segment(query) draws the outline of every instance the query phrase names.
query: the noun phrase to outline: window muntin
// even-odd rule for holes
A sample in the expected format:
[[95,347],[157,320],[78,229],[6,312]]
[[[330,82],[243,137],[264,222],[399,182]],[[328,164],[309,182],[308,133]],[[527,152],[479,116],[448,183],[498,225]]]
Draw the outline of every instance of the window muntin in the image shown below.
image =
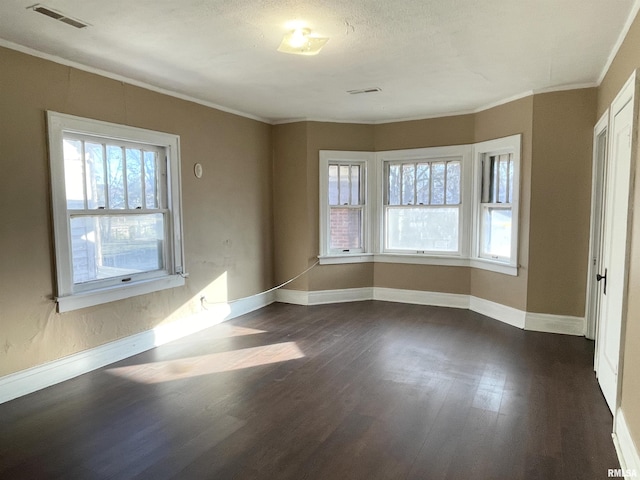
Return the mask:
[[184,277],[180,198],[179,138],[173,135],[50,112],[48,118],[55,248],[56,257],[58,310],[62,312],[163,289],[183,285]]
[[328,192],[329,216],[329,251],[345,253],[362,252],[364,245],[363,233],[364,221],[364,196],[363,165],[358,163],[332,163],[328,164]]
[[452,253],[456,254],[460,252],[460,237],[462,172],[460,159],[429,159],[431,160],[385,162],[384,231],[384,250],[389,252],[434,253]]

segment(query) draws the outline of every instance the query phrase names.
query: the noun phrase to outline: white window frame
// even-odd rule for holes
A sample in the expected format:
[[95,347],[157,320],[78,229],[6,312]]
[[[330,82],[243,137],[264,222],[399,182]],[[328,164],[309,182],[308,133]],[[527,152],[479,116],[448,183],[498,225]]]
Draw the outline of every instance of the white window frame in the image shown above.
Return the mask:
[[[378,173],[377,188],[379,193],[377,205],[377,240],[378,248],[375,260],[383,262],[406,263],[420,263],[446,265],[460,265],[465,263],[459,260],[469,258],[469,239],[470,203],[469,194],[471,167],[471,156],[472,150],[470,145],[461,145],[389,151],[376,153],[376,164]],[[384,197],[383,193],[386,187],[386,165],[394,163],[452,161],[453,159],[461,162],[461,182],[458,239],[458,252],[440,252],[434,251],[416,252],[385,250],[386,227]]]
[[[49,111],[47,117],[52,193],[53,227],[56,267],[58,312],[64,312],[184,285],[185,277],[181,203],[180,158],[180,136],[121,125]],[[74,285],[71,246],[70,218],[66,200],[63,140],[65,134],[69,134],[93,137],[98,141],[132,142],[162,148],[166,155],[166,195],[168,212],[166,216],[164,251],[165,264],[163,270],[152,273],[146,272],[126,276],[125,280],[117,278],[90,284]]]
[[[374,156],[372,152],[351,151],[340,151],[320,150],[319,155],[319,175],[320,203],[319,207],[320,225],[320,253],[319,257],[323,263],[350,263],[362,261],[371,255],[374,250],[372,243],[373,238],[372,234],[373,230],[371,210],[372,199],[375,198],[375,183],[370,180],[375,177],[373,163]],[[330,250],[330,210],[328,194],[329,164],[359,165],[361,169],[361,180],[363,184],[360,191],[363,196],[362,213],[362,249],[352,249],[348,252],[334,250]]]
[[[473,214],[473,230],[471,266],[499,272],[511,275],[517,275],[518,267],[518,247],[519,215],[520,183],[521,149],[521,134],[510,136],[474,144],[473,154],[474,158]],[[483,235],[481,218],[483,207],[481,200],[482,184],[482,162],[484,158],[501,154],[511,154],[513,161],[513,188],[511,200],[511,212],[512,216],[511,231],[511,254],[509,258],[482,256],[480,244]]]

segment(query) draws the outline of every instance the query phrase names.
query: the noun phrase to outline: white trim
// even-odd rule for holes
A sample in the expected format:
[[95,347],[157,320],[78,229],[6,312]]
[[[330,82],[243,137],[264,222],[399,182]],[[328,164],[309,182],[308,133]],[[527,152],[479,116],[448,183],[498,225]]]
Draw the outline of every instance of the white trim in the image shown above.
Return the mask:
[[[473,181],[472,190],[471,249],[470,258],[475,261],[479,261],[509,267],[517,273],[518,259],[519,231],[520,227],[519,222],[520,174],[522,134],[516,134],[509,136],[477,143],[473,145]],[[494,260],[481,255],[481,244],[482,231],[481,210],[483,204],[481,200],[482,180],[483,175],[482,168],[482,161],[487,155],[506,154],[512,154],[514,167],[512,176],[513,180],[511,203],[511,254],[508,259],[500,260]],[[473,264],[481,268],[480,264]]]
[[366,263],[374,261],[374,254],[354,254],[352,255],[334,255],[318,256],[319,264],[322,265],[348,264],[355,263]]
[[464,110],[444,112],[406,117],[399,117],[391,119],[375,120],[351,120],[317,117],[303,117],[274,120],[270,123],[273,125],[279,125],[306,122],[325,122],[345,124],[381,125],[405,122],[426,120],[456,116],[472,115],[486,111],[525,98],[540,94],[558,92],[572,90],[598,87],[602,81],[590,82],[555,86],[532,90],[527,90],[520,93],[473,108]]
[[59,297],[55,299],[58,305],[58,312],[62,313],[88,307],[133,297],[167,289],[184,286],[185,282],[185,278],[177,274],[164,277],[143,281],[124,286],[118,286]]
[[352,264],[357,263],[382,263],[405,264],[427,265],[469,267],[491,271],[507,275],[514,276],[518,276],[518,267],[498,263],[483,259],[473,259],[458,257],[431,255],[387,253],[385,254],[370,254],[338,255],[318,256],[320,266],[321,265]]
[[374,261],[378,263],[411,264],[431,265],[452,266],[469,267],[469,259],[459,256],[455,256],[427,254],[415,254],[393,253],[382,253],[374,255]]
[[626,471],[635,472],[635,476],[640,476],[640,456],[638,448],[635,444],[631,435],[625,418],[622,409],[618,408],[615,416],[614,431],[612,435],[613,441],[622,471]]
[[533,331],[581,336],[584,335],[585,321],[584,317],[576,317],[528,312],[470,295],[376,287],[357,288],[313,291],[305,291],[282,289],[276,291],[275,301],[301,305],[315,305],[356,301],[373,300],[466,309],[473,311],[518,328]]
[[[180,140],[178,135],[74,116],[47,110],[47,120],[54,236],[58,311],[63,312],[184,285],[185,274],[182,223]],[[124,280],[121,276],[84,283],[74,283],[72,267],[72,237],[66,191],[65,159],[63,143],[66,134],[87,135],[99,142],[116,141],[119,146],[133,141],[138,146],[151,146],[166,164],[166,178],[160,182],[158,187],[166,198],[153,212],[164,211],[165,232],[163,239],[163,270],[130,274],[130,283],[123,284]]]
[[635,0],[632,6],[628,17],[616,41],[598,78],[597,85],[598,86],[602,83],[612,64],[628,33],[640,9],[640,0]]
[[633,7],[623,29],[620,34],[599,77],[597,82],[593,82],[563,85],[534,90],[529,90],[474,108],[457,111],[380,120],[347,120],[331,118],[311,117],[304,117],[275,120],[230,108],[225,106],[170,90],[141,81],[69,60],[5,40],[0,38],[0,46],[32,56],[118,81],[149,90],[154,92],[194,103],[228,113],[272,125],[279,125],[303,122],[326,122],[348,124],[380,125],[387,124],[475,114],[525,98],[538,94],[577,89],[597,87],[601,84],[627,34],[640,7],[640,0],[635,0]]
[[378,287],[374,287],[373,295],[374,300],[414,304],[436,306],[465,309],[469,308],[469,295],[437,292],[406,290]]
[[275,295],[271,292],[230,302],[212,305],[206,310],[174,322],[121,339],[12,374],[0,378],[0,403],[29,394],[151,349],[194,333],[268,305],[275,301]]
[[280,303],[284,303],[300,305],[309,305],[309,292],[307,291],[294,290],[281,288],[275,291],[275,301]]
[[58,56],[49,54],[24,46],[2,39],[0,39],[0,46],[59,64],[74,68],[78,70],[102,76],[107,78],[139,87],[161,94],[187,101],[235,115],[258,121],[263,123],[272,124],[269,120],[252,114],[240,111],[211,102],[187,95],[183,94],[128,77],[66,59]]
[[[607,109],[594,127],[592,152],[592,175],[589,246],[587,260],[587,268],[585,308],[585,317],[586,321],[585,336],[590,339],[595,340],[597,335],[597,326],[599,313],[598,309],[599,301],[599,287],[596,281],[596,274],[599,273],[601,258],[603,219],[603,209],[605,174],[605,170],[608,148],[608,135],[609,109]],[[600,155],[599,145],[604,135],[604,149]],[[597,351],[598,345],[596,345],[595,366],[597,370]]]
[[512,276],[518,276],[519,265],[513,265],[505,264],[501,262],[492,261],[488,259],[481,258],[469,259],[469,266],[473,268],[481,269],[494,272]]
[[580,317],[557,315],[546,314],[527,312],[525,319],[525,330],[551,333],[555,333],[578,336],[584,336],[586,328],[586,321],[584,317]]
[[[361,151],[345,151],[319,150],[319,157],[319,237],[320,257],[332,257],[339,256],[344,258],[353,255],[357,257],[371,253],[373,249],[372,241],[373,223],[372,207],[375,203],[376,192],[375,187],[375,168],[373,152]],[[331,252],[329,243],[330,231],[330,214],[331,206],[329,205],[328,190],[329,183],[328,178],[329,164],[334,162],[338,164],[359,165],[362,170],[360,181],[362,182],[361,193],[364,197],[364,202],[360,205],[362,210],[362,228],[361,236],[363,247],[350,253],[341,254],[339,250]],[[346,261],[343,263],[357,263]]]
[[[469,246],[471,211],[471,184],[473,144],[459,145],[380,151],[374,153],[377,172],[376,192],[379,194],[374,209],[374,215],[376,222],[376,233],[377,247],[375,252],[386,255],[392,255],[399,254],[405,256],[412,253],[386,250],[385,239],[387,235],[385,218],[387,206],[385,204],[384,193],[387,187],[385,163],[417,162],[429,162],[445,160],[455,160],[460,162],[460,173],[461,177],[460,192],[460,204],[450,206],[459,208],[458,231],[458,252],[445,252],[442,256],[469,258]],[[428,252],[427,255],[439,256],[439,252]],[[404,204],[397,207],[410,207]]]
[[478,297],[470,296],[470,310],[492,318],[524,330],[526,313],[521,310],[484,299]]
[[308,292],[308,305],[316,305],[360,301],[371,300],[373,297],[373,287],[363,287],[361,288],[340,289],[334,290],[321,290]]

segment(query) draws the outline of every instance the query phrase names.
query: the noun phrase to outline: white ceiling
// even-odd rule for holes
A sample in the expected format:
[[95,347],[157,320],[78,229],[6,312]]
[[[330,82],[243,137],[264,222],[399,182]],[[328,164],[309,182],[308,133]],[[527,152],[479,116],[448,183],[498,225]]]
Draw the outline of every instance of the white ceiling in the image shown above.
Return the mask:
[[[632,13],[638,11],[633,0],[390,0],[110,0],[43,0],[41,4],[91,24],[89,28],[77,29],[27,9],[36,0],[3,0],[0,5],[0,45],[29,49],[141,83],[273,123],[302,119],[373,123],[473,111],[510,98],[548,89],[597,84]],[[290,21],[302,22],[317,34],[331,38],[319,55],[310,57],[283,54],[276,51]],[[345,91],[378,86],[382,92],[349,96]]]

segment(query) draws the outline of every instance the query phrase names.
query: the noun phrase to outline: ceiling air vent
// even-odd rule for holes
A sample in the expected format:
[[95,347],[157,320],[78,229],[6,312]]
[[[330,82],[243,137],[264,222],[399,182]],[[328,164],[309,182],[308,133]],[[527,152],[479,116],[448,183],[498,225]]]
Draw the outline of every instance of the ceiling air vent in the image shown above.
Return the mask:
[[353,95],[369,93],[380,92],[382,88],[376,87],[372,87],[370,88],[351,90],[347,91],[347,93]]
[[42,14],[59,21],[79,29],[84,28],[91,25],[87,23],[72,17],[66,15],[60,12],[40,4],[36,4],[26,8]]

